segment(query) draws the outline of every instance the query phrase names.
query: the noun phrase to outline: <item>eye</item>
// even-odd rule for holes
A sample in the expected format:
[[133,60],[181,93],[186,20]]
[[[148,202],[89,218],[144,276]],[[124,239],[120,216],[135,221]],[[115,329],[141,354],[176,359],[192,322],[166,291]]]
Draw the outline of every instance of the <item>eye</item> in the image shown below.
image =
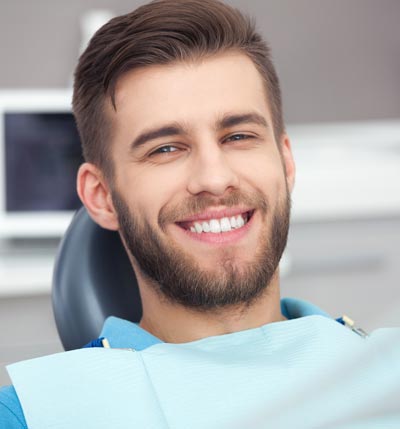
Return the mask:
[[245,134],[241,133],[243,134],[234,134],[230,136],[229,136],[223,141],[226,142],[232,142],[244,140],[255,138],[251,135]]
[[177,146],[170,145],[166,145],[158,148],[149,154],[152,156],[160,154],[167,154],[179,151],[179,148],[175,147]]

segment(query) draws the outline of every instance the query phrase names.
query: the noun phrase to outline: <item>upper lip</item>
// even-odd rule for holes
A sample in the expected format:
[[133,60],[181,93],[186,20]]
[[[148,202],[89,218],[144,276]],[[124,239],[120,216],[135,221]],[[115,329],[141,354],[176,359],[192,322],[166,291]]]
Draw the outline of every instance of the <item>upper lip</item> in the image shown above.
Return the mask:
[[186,222],[205,221],[213,219],[228,218],[236,216],[254,210],[254,209],[243,207],[231,207],[233,208],[217,209],[207,209],[206,211],[190,216],[178,221],[178,223]]

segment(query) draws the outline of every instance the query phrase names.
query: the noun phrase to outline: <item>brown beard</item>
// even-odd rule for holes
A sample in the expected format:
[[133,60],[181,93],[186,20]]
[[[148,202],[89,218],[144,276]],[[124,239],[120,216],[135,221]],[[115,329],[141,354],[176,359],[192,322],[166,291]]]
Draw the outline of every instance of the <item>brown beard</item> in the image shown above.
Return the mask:
[[253,261],[246,263],[244,267],[238,267],[229,251],[222,253],[222,257],[214,271],[205,271],[197,262],[194,256],[189,255],[175,243],[167,240],[144,219],[131,213],[128,206],[115,189],[112,194],[113,202],[118,215],[121,236],[130,254],[136,261],[141,272],[150,282],[158,293],[171,302],[176,303],[188,308],[204,311],[244,304],[249,305],[265,291],[276,271],[287,242],[290,214],[290,196],[286,188],[286,194],[272,212],[264,196],[259,191],[253,195],[245,195],[236,190],[223,198],[204,196],[192,197],[178,207],[164,207],[160,212],[158,220],[159,227],[163,231],[168,224],[212,206],[222,206],[230,207],[241,204],[254,208],[260,212],[264,219],[269,214],[271,218],[265,236],[261,237],[258,249]]

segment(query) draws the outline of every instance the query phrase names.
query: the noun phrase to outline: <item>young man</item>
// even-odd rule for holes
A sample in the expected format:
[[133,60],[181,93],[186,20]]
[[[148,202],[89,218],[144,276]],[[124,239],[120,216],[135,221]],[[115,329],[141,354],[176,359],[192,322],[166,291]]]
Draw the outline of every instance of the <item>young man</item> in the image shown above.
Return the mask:
[[73,104],[86,162],[78,172],[78,193],[92,218],[102,227],[119,232],[136,273],[143,305],[143,317],[139,326],[115,318],[106,322],[103,332],[112,348],[84,349],[17,364],[8,368],[15,386],[0,393],[0,421],[5,428],[127,428],[199,428],[332,427],[337,428],[400,427],[399,347],[392,346],[400,337],[397,330],[379,331],[367,339],[342,326],[313,305],[293,300],[280,301],[278,264],[286,244],[295,171],[289,139],[284,130],[279,83],[266,45],[249,21],[236,10],[215,0],[165,0],[148,4],[127,15],[113,19],[95,34],[76,69]]

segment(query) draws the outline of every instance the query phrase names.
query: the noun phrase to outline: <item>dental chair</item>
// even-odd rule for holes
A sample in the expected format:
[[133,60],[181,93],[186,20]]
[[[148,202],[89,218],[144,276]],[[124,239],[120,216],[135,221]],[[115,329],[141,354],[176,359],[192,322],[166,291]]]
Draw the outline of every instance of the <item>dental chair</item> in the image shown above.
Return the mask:
[[105,319],[111,315],[135,322],[139,322],[142,312],[140,296],[135,275],[128,257],[117,232],[106,230],[97,225],[89,216],[86,210],[83,206],[76,213],[60,244],[53,273],[52,296],[53,310],[59,335],[65,350],[70,350],[80,348],[99,336]]

